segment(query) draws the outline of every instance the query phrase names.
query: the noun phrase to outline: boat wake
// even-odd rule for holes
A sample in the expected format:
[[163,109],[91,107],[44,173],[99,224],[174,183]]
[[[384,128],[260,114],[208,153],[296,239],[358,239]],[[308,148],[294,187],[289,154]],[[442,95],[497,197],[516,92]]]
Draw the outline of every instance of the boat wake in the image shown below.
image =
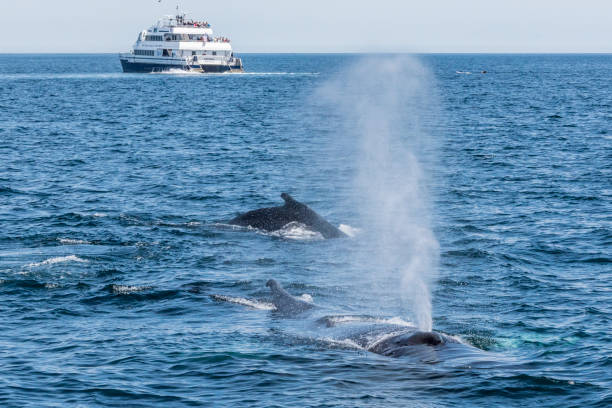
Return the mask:
[[177,68],[173,68],[171,69],[165,70],[157,72],[151,72],[152,75],[170,75],[189,76],[195,76],[202,75],[202,73],[194,70],[185,70]]
[[233,75],[242,76],[317,76],[320,74],[317,72],[238,72]]
[[227,77],[242,76],[247,77],[270,76],[318,76],[319,72],[234,72],[212,73],[204,73],[194,70],[185,70],[177,68],[176,68],[150,73],[152,75],[171,75],[186,76],[217,77]]

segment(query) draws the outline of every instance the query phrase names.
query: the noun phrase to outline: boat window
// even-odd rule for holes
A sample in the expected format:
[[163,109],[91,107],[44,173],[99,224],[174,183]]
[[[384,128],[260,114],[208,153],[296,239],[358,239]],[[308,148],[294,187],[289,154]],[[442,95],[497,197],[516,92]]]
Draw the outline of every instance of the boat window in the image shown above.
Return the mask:
[[158,35],[147,35],[145,38],[146,41],[162,41],[163,39],[163,37]]
[[134,49],[134,54],[137,55],[154,56],[154,50],[142,50],[136,49],[135,51]]
[[216,51],[212,51],[212,55],[217,55],[217,52]]
[[188,41],[190,38],[190,36],[186,34],[167,34],[164,36],[164,40],[167,41]]

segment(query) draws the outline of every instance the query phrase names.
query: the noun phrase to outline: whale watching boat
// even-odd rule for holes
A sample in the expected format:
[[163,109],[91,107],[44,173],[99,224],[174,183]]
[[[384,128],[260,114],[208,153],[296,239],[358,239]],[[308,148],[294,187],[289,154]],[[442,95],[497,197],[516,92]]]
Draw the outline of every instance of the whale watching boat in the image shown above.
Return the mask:
[[230,40],[224,37],[214,37],[212,28],[208,22],[187,19],[185,14],[181,14],[177,12],[177,16],[165,16],[148,29],[139,33],[137,40],[130,52],[119,54],[121,64],[124,72],[161,72],[176,69],[206,73],[243,72],[242,60],[234,56]]

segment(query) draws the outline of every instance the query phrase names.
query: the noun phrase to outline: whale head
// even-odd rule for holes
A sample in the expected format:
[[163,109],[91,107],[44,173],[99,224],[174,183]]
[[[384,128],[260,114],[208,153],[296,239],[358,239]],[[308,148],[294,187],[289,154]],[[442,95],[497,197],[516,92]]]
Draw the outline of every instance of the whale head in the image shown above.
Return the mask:
[[436,332],[431,331],[427,332],[422,331],[418,331],[408,337],[403,339],[406,344],[421,344],[425,345],[432,346],[438,345],[444,343],[445,341],[444,337],[440,334]]
[[386,356],[398,357],[409,353],[413,346],[439,346],[449,342],[454,342],[453,340],[436,332],[412,331],[409,331],[386,338],[368,349],[369,351]]

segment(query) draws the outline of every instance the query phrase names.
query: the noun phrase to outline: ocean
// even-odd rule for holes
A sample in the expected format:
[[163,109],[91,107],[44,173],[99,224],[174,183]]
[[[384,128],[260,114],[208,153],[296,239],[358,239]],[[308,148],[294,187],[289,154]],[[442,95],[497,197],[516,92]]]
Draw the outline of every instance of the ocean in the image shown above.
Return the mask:
[[[478,406],[605,407],[612,406],[612,55],[242,55],[246,74],[205,75],[182,73],[122,74],[117,55],[4,55],[0,56],[0,404],[5,407],[77,406],[430,407]],[[348,234],[346,238],[328,239],[298,223],[273,232],[230,226],[228,220],[251,209],[282,205],[281,192],[287,192]],[[354,334],[365,329],[370,343],[411,326],[441,332],[458,342],[439,346],[415,346],[399,358],[371,353]],[[317,306],[311,312],[287,316],[274,309],[266,282],[273,277],[291,294]]]

